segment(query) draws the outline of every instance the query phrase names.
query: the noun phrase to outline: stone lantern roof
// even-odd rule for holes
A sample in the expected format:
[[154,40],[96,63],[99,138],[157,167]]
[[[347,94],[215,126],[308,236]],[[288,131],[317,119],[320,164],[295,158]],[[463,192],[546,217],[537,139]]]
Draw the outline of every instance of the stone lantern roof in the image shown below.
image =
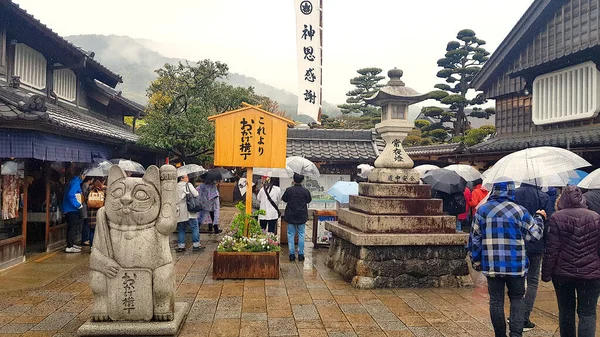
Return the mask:
[[388,76],[390,79],[385,87],[381,88],[376,94],[364,100],[368,103],[377,106],[381,106],[383,102],[392,100],[397,101],[402,101],[408,103],[409,105],[423,101],[427,99],[428,94],[421,94],[409,87],[405,86],[405,83],[400,79],[403,75],[403,71],[399,69],[395,68],[388,71]]

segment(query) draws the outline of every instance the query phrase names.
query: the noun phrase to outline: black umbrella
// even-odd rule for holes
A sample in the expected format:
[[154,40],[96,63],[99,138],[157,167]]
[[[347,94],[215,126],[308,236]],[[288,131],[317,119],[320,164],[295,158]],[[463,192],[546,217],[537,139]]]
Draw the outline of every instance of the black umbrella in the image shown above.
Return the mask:
[[226,179],[231,179],[235,177],[235,175],[230,171],[224,168],[220,167],[218,168],[214,168],[203,174],[200,177],[205,180],[220,181]]
[[455,172],[445,169],[436,169],[428,171],[423,177],[422,181],[427,184],[431,185],[432,189],[450,194],[455,193],[462,193],[467,185],[467,181]]

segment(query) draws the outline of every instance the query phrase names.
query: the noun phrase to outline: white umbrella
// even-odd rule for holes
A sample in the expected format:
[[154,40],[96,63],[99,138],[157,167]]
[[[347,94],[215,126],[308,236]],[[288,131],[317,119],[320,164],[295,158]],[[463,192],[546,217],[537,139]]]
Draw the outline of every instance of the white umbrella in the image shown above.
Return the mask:
[[286,166],[288,167],[295,173],[314,178],[320,176],[318,169],[314,163],[309,160],[302,157],[294,156],[286,158]]
[[145,172],[145,168],[139,163],[131,160],[118,158],[116,159],[112,159],[109,161],[113,164],[117,165],[127,172],[139,174],[144,174]]
[[194,164],[187,164],[177,168],[177,174],[180,178],[180,176],[196,174],[202,174],[208,172],[208,170],[207,170],[200,165]]
[[362,178],[368,178],[369,173],[374,169],[374,167],[368,164],[361,164],[357,166],[358,172],[358,174],[357,175]]
[[294,172],[288,167],[284,168],[254,168],[253,171],[253,175],[270,177],[289,178],[293,176]]
[[581,181],[577,186],[581,188],[588,189],[600,189],[600,169],[596,169],[587,176],[581,180]]
[[109,169],[114,165],[110,162],[105,160],[103,160],[86,169],[83,174],[90,177],[104,177],[108,176]]
[[7,161],[1,164],[0,174],[3,175],[17,175],[18,169],[18,163],[14,161]]
[[562,176],[569,176],[569,172],[581,167],[590,166],[591,164],[582,158],[570,151],[561,148],[551,147],[537,147],[523,150],[510,154],[500,159],[494,166],[484,173],[484,186],[489,186],[495,182],[499,182],[512,180],[516,183],[535,181],[536,178],[543,180],[558,179]]
[[467,181],[474,181],[478,179],[481,179],[481,174],[478,170],[473,167],[469,165],[461,164],[453,164],[445,167],[444,168],[455,172],[465,179]]
[[422,164],[424,165],[419,165],[414,167],[413,169],[420,173],[421,178],[429,171],[437,169],[441,168],[440,167],[430,164]]

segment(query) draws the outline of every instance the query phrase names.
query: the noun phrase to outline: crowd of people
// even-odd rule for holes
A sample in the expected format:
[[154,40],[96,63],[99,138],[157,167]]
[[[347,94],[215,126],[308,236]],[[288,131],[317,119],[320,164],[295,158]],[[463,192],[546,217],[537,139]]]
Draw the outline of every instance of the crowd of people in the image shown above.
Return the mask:
[[[544,191],[533,182],[525,182],[515,189],[515,183],[508,179],[494,184],[489,194],[479,185],[475,187],[466,206],[466,212],[472,216],[468,248],[473,268],[487,277],[491,320],[496,336],[506,336],[507,325],[504,312],[505,288],[510,302],[510,314],[508,322],[510,336],[522,336],[522,332],[534,329],[535,325],[530,318],[536,297],[540,276],[544,282],[552,282],[556,293],[559,311],[560,337],[591,337],[596,335],[596,308],[600,291],[600,208],[600,191],[594,190],[583,193],[578,186],[565,186],[560,193],[555,187]],[[576,311],[579,319],[577,327],[575,316]]]

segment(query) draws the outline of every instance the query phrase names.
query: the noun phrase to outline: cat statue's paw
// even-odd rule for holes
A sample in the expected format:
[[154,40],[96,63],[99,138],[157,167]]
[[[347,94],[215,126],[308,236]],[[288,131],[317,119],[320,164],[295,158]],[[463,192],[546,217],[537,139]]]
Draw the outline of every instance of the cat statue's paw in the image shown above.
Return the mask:
[[95,322],[106,322],[111,321],[108,314],[106,313],[92,313],[91,318],[92,321]]
[[171,312],[167,313],[160,313],[154,314],[154,320],[157,321],[172,321],[174,317],[173,313]]

